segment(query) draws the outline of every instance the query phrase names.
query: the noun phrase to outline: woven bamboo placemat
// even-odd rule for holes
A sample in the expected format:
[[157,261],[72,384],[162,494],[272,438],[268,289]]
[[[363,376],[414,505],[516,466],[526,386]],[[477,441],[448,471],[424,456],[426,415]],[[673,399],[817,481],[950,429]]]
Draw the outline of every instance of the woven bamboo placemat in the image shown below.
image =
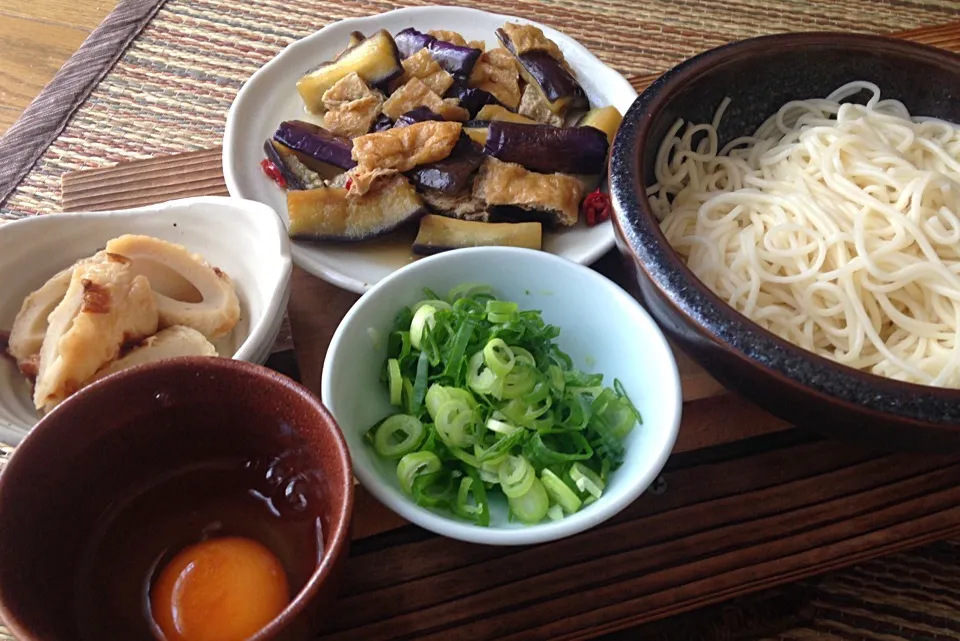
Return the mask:
[[[37,165],[0,208],[0,215],[10,218],[59,209],[59,176],[66,171],[106,165],[126,160],[208,148],[219,144],[226,110],[242,81],[286,44],[340,18],[366,15],[401,6],[391,2],[217,2],[170,0],[94,90]],[[956,618],[960,607],[959,546],[943,543],[838,574],[633,632],[617,638],[630,639],[809,638],[960,639]],[[960,18],[960,10],[954,2],[871,2],[867,0],[839,0],[828,4],[781,0],[757,4],[712,0],[640,3],[612,0],[582,2],[539,0],[512,2],[504,0],[471,5],[539,20],[565,30],[626,75],[647,75],[660,72],[684,57],[730,40],[779,31],[821,29],[886,33]]]

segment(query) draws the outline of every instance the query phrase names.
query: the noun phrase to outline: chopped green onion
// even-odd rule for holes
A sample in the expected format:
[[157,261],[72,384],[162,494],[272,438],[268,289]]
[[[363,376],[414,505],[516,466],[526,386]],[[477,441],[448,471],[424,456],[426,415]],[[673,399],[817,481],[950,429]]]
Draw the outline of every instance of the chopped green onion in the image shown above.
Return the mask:
[[488,394],[495,395],[496,390],[502,386],[502,381],[498,378],[494,372],[485,365],[483,352],[479,351],[471,357],[468,363],[467,374],[467,384],[473,391],[479,394]]
[[596,498],[600,497],[605,486],[604,482],[600,478],[595,472],[586,466],[580,463],[575,463],[571,468],[570,473],[570,477],[578,489],[582,492],[588,493]]
[[416,377],[413,384],[411,407],[412,413],[418,413],[422,405],[426,391],[429,363],[426,352],[420,352],[418,359],[416,373]]
[[558,476],[548,469],[544,469],[541,474],[541,480],[548,495],[556,504],[560,505],[564,512],[571,514],[580,509],[582,503],[580,499]]
[[535,369],[537,365],[535,358],[530,352],[522,347],[515,345],[511,345],[509,346],[513,353],[516,360],[517,364],[522,364]]
[[509,346],[501,339],[497,338],[491,340],[487,343],[482,351],[485,364],[498,377],[503,377],[510,373],[515,364],[515,358],[513,353]]
[[549,499],[545,489],[540,480],[534,477],[532,484],[527,492],[517,497],[508,497],[508,504],[512,513],[522,522],[528,524],[540,523],[547,514],[549,507]]
[[390,398],[390,403],[395,406],[401,406],[402,402],[402,377],[398,359],[389,359],[387,364],[388,366],[388,382]]
[[397,474],[401,487],[405,493],[412,494],[413,490],[413,484],[417,477],[423,474],[428,474],[436,472],[441,469],[441,463],[439,459],[433,452],[427,451],[419,451],[409,453],[403,456],[398,463]]
[[386,458],[398,459],[411,452],[415,451],[422,441],[425,432],[424,427],[420,420],[414,416],[403,414],[395,414],[384,420],[377,428],[374,437],[374,446],[378,454]]
[[428,299],[420,301],[411,306],[410,311],[415,315],[423,306],[433,306],[437,311],[442,310],[448,310],[452,309],[451,304],[437,298],[432,299]]
[[421,349],[422,341],[424,333],[427,327],[433,327],[435,324],[435,316],[437,312],[436,306],[429,304],[425,304],[419,308],[414,315],[409,329],[412,348]]
[[417,476],[414,481],[412,492],[414,499],[418,505],[426,507],[445,507],[456,498],[456,482],[459,477],[449,470],[441,470],[441,471]]
[[476,416],[473,409],[460,399],[451,399],[445,401],[438,407],[435,422],[438,434],[443,442],[451,447],[462,448],[472,444],[474,440],[473,432],[476,422]]
[[490,514],[484,486],[475,469],[468,468],[468,476],[461,479],[457,496],[456,502],[453,506],[453,512],[482,526],[489,525]]
[[488,285],[472,283],[466,283],[457,286],[450,290],[448,294],[448,299],[454,302],[461,299],[467,299],[479,296],[483,296],[492,297],[492,288]]
[[521,456],[508,456],[499,467],[498,473],[502,491],[509,498],[518,497],[526,493],[536,478],[535,470],[529,462]]
[[508,435],[522,429],[520,426],[513,425],[493,418],[487,420],[486,427],[490,430],[502,434]]
[[486,303],[487,318],[489,322],[496,324],[501,324],[506,323],[516,318],[518,313],[518,306],[516,303],[492,300]]
[[535,524],[548,517],[557,521],[601,497],[611,473],[624,463],[624,439],[641,419],[619,379],[606,388],[601,374],[581,371],[557,344],[560,328],[546,323],[538,310],[521,310],[515,302],[497,300],[489,286],[465,284],[451,290],[445,300],[427,288],[421,301],[397,311],[387,342],[381,381],[392,405],[402,412],[382,421],[363,435],[364,440],[382,457],[398,461],[396,471],[402,489],[420,506],[451,512],[458,517],[482,526],[489,523],[488,491],[505,495],[510,506],[509,519]]

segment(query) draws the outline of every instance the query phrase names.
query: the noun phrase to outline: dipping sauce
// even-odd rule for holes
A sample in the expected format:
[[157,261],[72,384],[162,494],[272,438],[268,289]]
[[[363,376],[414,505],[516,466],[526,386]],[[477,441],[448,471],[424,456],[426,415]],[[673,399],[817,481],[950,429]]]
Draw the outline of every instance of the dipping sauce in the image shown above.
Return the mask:
[[305,473],[294,474],[284,458],[236,459],[202,463],[172,473],[147,487],[131,491],[104,515],[82,558],[75,599],[82,641],[243,641],[255,634],[279,614],[307,581],[323,552],[321,523],[311,505],[320,498],[309,494]]

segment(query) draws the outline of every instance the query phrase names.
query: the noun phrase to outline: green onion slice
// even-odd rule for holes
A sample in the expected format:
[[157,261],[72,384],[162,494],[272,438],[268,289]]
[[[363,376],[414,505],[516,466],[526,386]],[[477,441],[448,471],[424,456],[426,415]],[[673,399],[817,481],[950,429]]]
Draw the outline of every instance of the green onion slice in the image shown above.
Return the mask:
[[427,327],[433,327],[435,324],[435,316],[438,310],[436,306],[431,304],[424,304],[415,311],[410,327],[410,336],[412,348],[421,349],[422,342],[424,333]]
[[386,458],[398,459],[417,449],[423,439],[425,431],[422,422],[414,416],[403,414],[395,414],[384,420],[376,430],[374,438],[374,447],[378,454]]
[[474,444],[474,429],[476,422],[476,415],[473,409],[465,402],[459,399],[449,399],[439,405],[435,419],[435,423],[439,436],[444,443],[451,447],[462,448]]
[[549,507],[549,498],[543,485],[539,479],[534,478],[530,487],[526,493],[514,498],[508,497],[508,504],[512,513],[522,522],[528,524],[540,523],[547,514]]
[[518,317],[518,304],[511,302],[493,300],[489,300],[486,305],[487,318],[490,323],[499,324],[505,324]]
[[417,477],[423,474],[427,474],[438,472],[441,468],[441,463],[439,459],[433,452],[427,451],[419,451],[406,454],[400,459],[397,469],[397,475],[402,489],[405,493],[412,494],[413,490],[413,484]]
[[496,338],[489,341],[482,350],[484,362],[489,369],[498,377],[503,377],[510,373],[516,363],[514,354],[510,347],[500,338]]
[[541,474],[541,480],[548,495],[554,503],[559,504],[565,513],[571,514],[579,510],[582,503],[579,497],[568,487],[564,481],[550,470],[545,468]]
[[574,463],[570,471],[570,477],[578,489],[582,492],[586,492],[596,498],[600,497],[605,486],[604,482],[601,479],[595,472],[586,466],[580,463]]
[[537,475],[533,467],[523,456],[508,456],[501,464],[498,471],[501,489],[508,498],[518,497],[528,492]]
[[398,359],[388,359],[387,365],[388,383],[390,399],[390,403],[395,406],[401,406],[402,402],[402,383],[403,381]]

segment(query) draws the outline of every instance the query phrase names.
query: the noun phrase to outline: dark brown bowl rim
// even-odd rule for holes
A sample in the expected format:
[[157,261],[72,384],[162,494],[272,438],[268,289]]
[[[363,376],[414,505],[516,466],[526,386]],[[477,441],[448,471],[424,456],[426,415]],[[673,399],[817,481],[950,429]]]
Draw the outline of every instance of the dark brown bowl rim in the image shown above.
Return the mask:
[[[250,362],[218,357],[189,356],[162,360],[125,369],[105,377],[79,391],[42,418],[14,451],[0,475],[0,494],[11,475],[9,471],[18,467],[18,460],[24,457],[19,453],[31,450],[33,444],[45,432],[50,430],[51,417],[56,417],[74,398],[136,378],[146,372],[161,369],[181,369],[194,373],[199,369],[231,370],[253,380],[265,381],[291,390],[316,412],[333,435],[337,457],[345,468],[345,479],[338,508],[332,512],[335,524],[324,543],[324,553],[305,584],[280,614],[247,641],[269,641],[307,608],[331,573],[349,536],[355,492],[350,454],[341,430],[332,415],[316,396],[305,386],[267,367]],[[22,627],[0,598],[0,619],[17,638],[33,639],[32,632]]]
[[[613,221],[616,231],[632,254],[633,261],[659,291],[661,297],[676,309],[699,334],[769,375],[791,385],[800,386],[817,395],[877,415],[888,415],[941,428],[960,428],[960,390],[903,382],[854,369],[795,346],[752,321],[710,291],[674,251],[663,234],[647,201],[643,149],[652,142],[646,140],[663,106],[687,83],[709,73],[714,69],[764,49],[807,49],[825,45],[926,60],[954,69],[960,78],[960,55],[928,46],[884,36],[822,32],[803,32],[756,37],[717,47],[686,60],[662,75],[641,94],[626,113],[612,148],[610,164],[610,188],[615,210]],[[632,213],[637,227],[627,218]]]

